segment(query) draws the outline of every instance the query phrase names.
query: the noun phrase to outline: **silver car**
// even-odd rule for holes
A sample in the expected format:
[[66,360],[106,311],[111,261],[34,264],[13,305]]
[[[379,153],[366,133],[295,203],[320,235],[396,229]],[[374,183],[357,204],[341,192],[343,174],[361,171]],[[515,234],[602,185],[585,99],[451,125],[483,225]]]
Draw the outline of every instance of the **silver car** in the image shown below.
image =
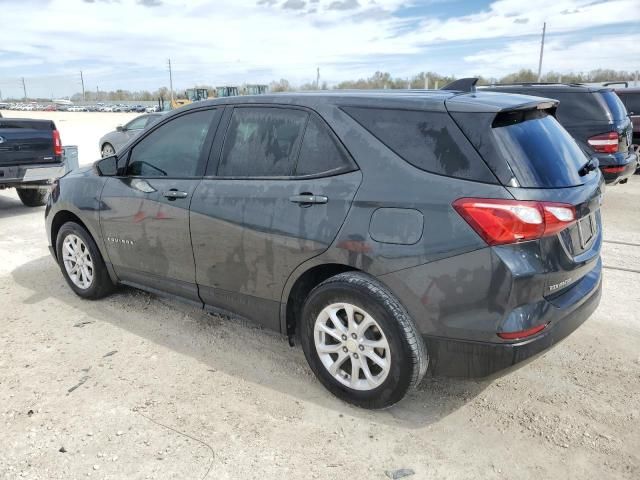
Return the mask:
[[114,154],[129,141],[141,133],[145,127],[154,123],[163,115],[161,114],[145,114],[137,117],[124,125],[118,125],[115,130],[108,133],[101,138],[99,142],[99,146],[102,157],[110,156]]

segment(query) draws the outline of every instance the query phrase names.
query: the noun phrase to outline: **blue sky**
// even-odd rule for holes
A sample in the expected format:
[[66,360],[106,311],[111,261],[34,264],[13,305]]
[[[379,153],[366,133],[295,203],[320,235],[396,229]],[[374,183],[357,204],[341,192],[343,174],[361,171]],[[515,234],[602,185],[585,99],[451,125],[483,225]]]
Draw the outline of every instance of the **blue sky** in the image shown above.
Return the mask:
[[22,95],[20,78],[24,76],[30,96],[61,97],[80,91],[79,70],[83,70],[86,89],[152,89],[168,85],[167,58],[171,58],[174,69],[174,88],[183,89],[196,84],[225,84],[260,83],[287,77],[294,85],[315,80],[316,66],[321,68],[321,79],[332,85],[342,80],[368,76],[379,69],[403,77],[427,70],[459,76],[480,74],[494,78],[522,68],[536,69],[541,28],[546,20],[548,33],[543,71],[586,71],[598,68],[640,70],[640,4],[639,0],[500,0],[496,1],[442,0],[235,0],[0,0],[0,4],[3,20],[0,45],[0,88],[3,97]]

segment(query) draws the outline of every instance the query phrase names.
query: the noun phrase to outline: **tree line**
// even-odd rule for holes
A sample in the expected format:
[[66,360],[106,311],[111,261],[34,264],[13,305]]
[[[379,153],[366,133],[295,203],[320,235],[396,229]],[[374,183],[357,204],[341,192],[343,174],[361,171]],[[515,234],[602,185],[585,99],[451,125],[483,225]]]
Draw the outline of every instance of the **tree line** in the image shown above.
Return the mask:
[[[270,92],[281,92],[307,90],[350,89],[405,89],[440,88],[457,78],[453,76],[442,75],[434,72],[421,72],[409,77],[394,77],[388,72],[377,71],[371,77],[342,81],[331,87],[325,81],[318,85],[314,82],[306,83],[297,86],[293,85],[286,79],[282,79],[270,82],[269,87]],[[597,83],[613,81],[633,80],[638,73],[608,69],[597,69],[589,72],[571,73],[547,72],[542,77],[541,82],[587,83]],[[132,91],[121,89],[110,91],[85,91],[84,101],[89,102],[97,102],[106,101],[113,102],[122,101],[126,102],[137,101],[156,101],[161,98],[168,100],[170,96],[169,88],[163,87],[153,91],[144,90],[138,91]],[[498,83],[537,82],[537,74],[528,68],[500,77],[490,77],[478,76],[480,85],[487,85]],[[215,91],[215,87],[211,85],[195,85],[194,88],[207,88],[211,96]],[[83,93],[76,93],[70,99],[75,102],[83,102]],[[185,91],[174,91],[175,98],[185,98]]]

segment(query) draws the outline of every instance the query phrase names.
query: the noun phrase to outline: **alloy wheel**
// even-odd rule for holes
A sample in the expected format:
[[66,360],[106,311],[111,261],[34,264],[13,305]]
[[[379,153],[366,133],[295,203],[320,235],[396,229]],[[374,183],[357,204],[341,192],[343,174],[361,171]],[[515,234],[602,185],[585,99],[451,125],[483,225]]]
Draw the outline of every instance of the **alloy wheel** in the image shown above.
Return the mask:
[[73,284],[84,290],[89,288],[92,284],[94,276],[94,265],[87,246],[79,236],[72,234],[65,237],[62,247],[63,262],[66,271]]
[[390,370],[391,360],[389,344],[380,326],[373,317],[361,308],[348,303],[337,303],[328,306],[322,310],[315,321],[314,332],[314,341],[316,350],[322,363],[332,377],[344,385],[355,390],[367,391],[379,387],[385,380]]

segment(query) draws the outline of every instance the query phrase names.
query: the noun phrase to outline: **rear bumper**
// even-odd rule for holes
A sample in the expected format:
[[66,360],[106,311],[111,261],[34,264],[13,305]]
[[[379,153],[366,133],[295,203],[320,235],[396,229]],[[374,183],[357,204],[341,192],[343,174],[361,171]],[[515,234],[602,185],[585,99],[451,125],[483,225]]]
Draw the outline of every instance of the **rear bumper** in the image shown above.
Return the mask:
[[[633,175],[638,167],[638,156],[634,153],[632,153],[617,163],[605,163],[601,161],[600,167],[606,183],[615,185],[616,184],[626,180]],[[605,170],[609,168],[616,168],[621,166],[622,170],[619,172],[612,173]]]
[[11,186],[28,183],[46,184],[64,175],[66,171],[64,162],[63,163],[49,164],[7,166],[0,166],[0,184]]
[[559,342],[565,338],[580,326],[595,310],[599,304],[602,290],[600,274],[596,285],[580,304],[568,312],[560,313],[562,309],[558,309],[559,318],[552,320],[548,327],[541,333],[529,340],[517,343],[493,343],[448,339],[428,336],[424,337],[430,357],[429,371],[434,375],[440,375],[458,377],[488,377],[506,373],[515,366],[522,366],[524,361],[531,360]]

